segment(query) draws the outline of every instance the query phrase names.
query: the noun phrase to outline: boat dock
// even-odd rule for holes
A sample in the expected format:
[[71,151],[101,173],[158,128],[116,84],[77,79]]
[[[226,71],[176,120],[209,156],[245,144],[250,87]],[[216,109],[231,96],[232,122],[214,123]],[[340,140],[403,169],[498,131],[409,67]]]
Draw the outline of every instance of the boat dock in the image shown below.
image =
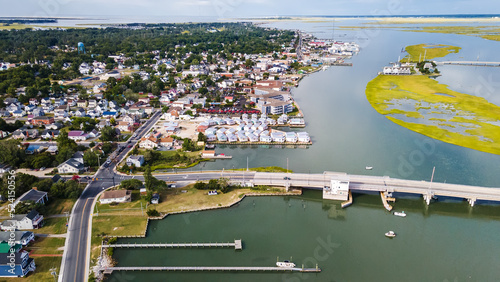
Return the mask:
[[236,272],[234,271],[243,272],[300,272],[317,273],[321,272],[321,268],[300,268],[270,267],[250,267],[240,266],[230,267],[208,266],[148,266],[144,267],[113,267],[103,268],[104,274],[110,274],[114,271],[229,271]]
[[341,203],[341,207],[344,208],[348,207],[349,206],[353,203],[352,193],[353,192],[349,190],[348,196],[348,200]]
[[395,199],[393,198],[388,198],[385,192],[380,192],[380,195],[384,206],[386,210],[390,211],[394,208],[387,202],[389,201],[393,201],[394,203]]
[[229,243],[174,243],[140,244],[134,244],[136,243],[128,244],[103,244],[102,247],[107,248],[206,248],[204,247],[211,248],[223,248],[232,247],[236,250],[242,250],[242,240],[241,239],[233,241],[233,243],[227,242]]

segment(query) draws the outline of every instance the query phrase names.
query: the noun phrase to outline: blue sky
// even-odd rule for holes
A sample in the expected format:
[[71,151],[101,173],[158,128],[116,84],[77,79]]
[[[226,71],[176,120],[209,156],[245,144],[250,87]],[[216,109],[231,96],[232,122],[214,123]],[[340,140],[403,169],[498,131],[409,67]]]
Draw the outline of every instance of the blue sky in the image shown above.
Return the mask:
[[500,1],[484,0],[468,1],[458,0],[336,0],[330,1],[310,0],[177,0],[34,0],[0,0],[0,16],[104,16],[109,15],[124,16],[128,15],[133,16],[207,16],[221,18],[227,18],[261,16],[302,15],[405,15],[440,14],[469,14],[500,13]]

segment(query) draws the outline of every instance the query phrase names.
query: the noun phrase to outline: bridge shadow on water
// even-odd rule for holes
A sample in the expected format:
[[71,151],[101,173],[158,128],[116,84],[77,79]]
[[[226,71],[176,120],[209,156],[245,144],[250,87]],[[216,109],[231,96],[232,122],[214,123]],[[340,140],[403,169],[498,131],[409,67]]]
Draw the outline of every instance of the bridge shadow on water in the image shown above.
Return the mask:
[[[391,204],[395,211],[402,211],[413,213],[420,213],[425,217],[430,217],[434,215],[464,218],[470,218],[494,220],[500,220],[500,204],[496,202],[484,201],[477,201],[473,208],[465,199],[446,197],[441,197],[432,200],[428,207],[421,195],[420,197],[413,194],[393,193],[393,197],[396,197],[396,202]],[[378,193],[353,193],[353,203],[351,207],[341,208],[341,202],[322,199],[322,192],[315,190],[303,190],[302,196],[289,196],[283,197],[284,202],[293,199],[302,199],[306,201],[322,202],[322,210],[328,211],[328,217],[332,219],[343,220],[346,218],[347,210],[353,207],[375,209],[379,210],[384,208]]]

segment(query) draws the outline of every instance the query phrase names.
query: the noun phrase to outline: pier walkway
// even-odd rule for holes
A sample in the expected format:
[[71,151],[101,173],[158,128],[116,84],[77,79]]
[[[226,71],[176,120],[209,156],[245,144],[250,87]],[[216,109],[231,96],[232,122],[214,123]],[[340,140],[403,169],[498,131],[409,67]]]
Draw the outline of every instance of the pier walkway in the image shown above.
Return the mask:
[[231,267],[209,266],[150,266],[148,267],[112,267],[104,268],[103,270],[105,274],[109,274],[115,271],[232,271],[255,272],[317,272],[315,273],[321,272],[321,268],[296,268],[274,267],[251,267],[237,266]]
[[128,244],[103,244],[102,247],[107,248],[203,248],[207,247],[210,248],[212,247],[217,248],[232,247],[238,250],[242,250],[242,240],[236,240],[232,243],[228,242],[229,243],[164,243],[138,244],[134,243]]

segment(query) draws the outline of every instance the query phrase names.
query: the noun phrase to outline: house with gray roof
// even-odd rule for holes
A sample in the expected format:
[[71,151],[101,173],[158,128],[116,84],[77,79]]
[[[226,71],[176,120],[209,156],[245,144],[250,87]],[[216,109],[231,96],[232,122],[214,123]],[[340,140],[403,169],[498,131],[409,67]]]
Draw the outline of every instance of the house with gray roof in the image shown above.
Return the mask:
[[12,242],[16,244],[21,244],[19,245],[25,246],[35,239],[34,233],[30,231],[2,231],[4,232],[0,232],[0,243],[7,242]]
[[0,225],[1,230],[24,230],[37,229],[43,226],[43,215],[39,214],[36,210],[32,210],[27,214],[16,214],[10,219],[3,221]]
[[77,174],[81,172],[84,169],[83,162],[81,162],[73,158],[71,158],[66,161],[58,166],[57,168],[59,173]]
[[49,201],[48,200],[48,193],[43,191],[38,191],[36,187],[33,187],[32,189],[26,192],[17,199],[14,203],[14,207],[21,202],[29,201],[33,201],[35,204],[38,203],[44,204]]

